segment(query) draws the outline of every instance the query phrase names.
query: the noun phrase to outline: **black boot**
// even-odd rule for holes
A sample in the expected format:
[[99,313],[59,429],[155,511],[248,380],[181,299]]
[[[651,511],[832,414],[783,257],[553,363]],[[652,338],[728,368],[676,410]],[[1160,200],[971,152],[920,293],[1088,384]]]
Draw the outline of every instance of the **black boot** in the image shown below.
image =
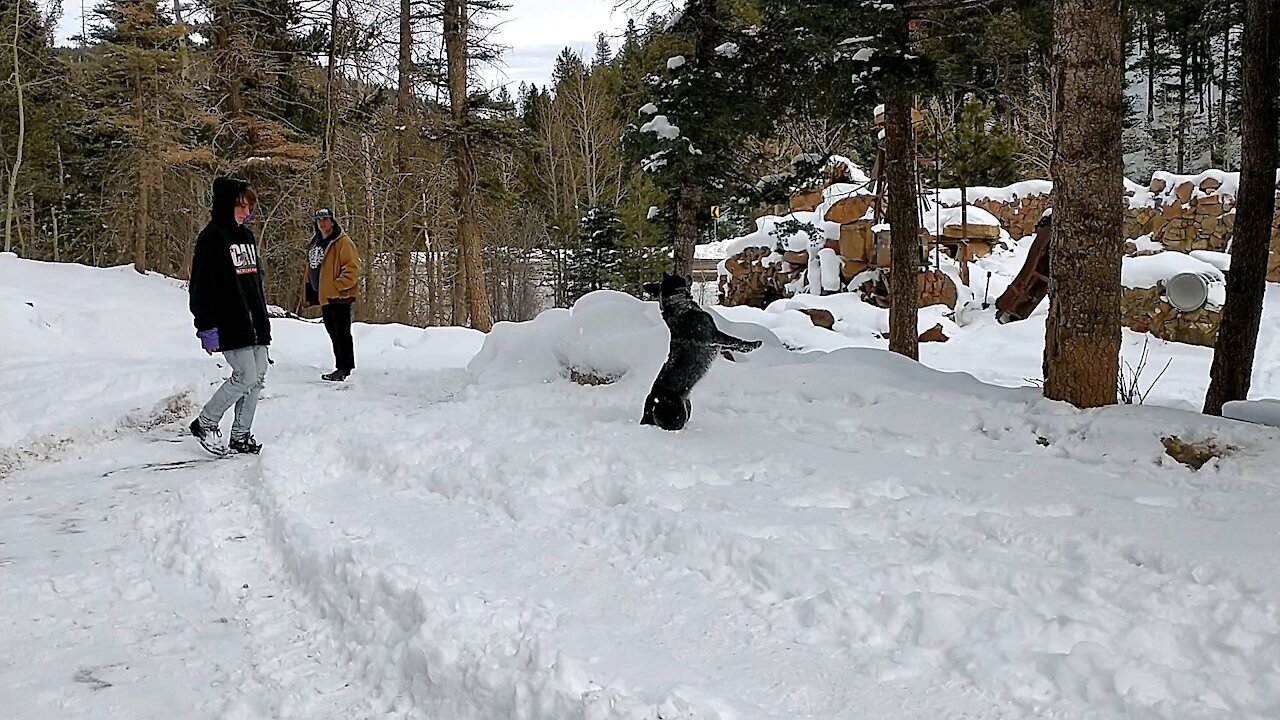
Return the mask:
[[189,427],[192,434],[207,451],[213,454],[221,456],[227,454],[227,449],[222,447],[220,443],[222,437],[220,429],[217,425],[205,423],[198,417],[192,421]]
[[350,374],[350,371],[344,370],[336,370],[332,372],[321,376],[323,380],[329,381],[340,382],[345,381]]
[[229,444],[229,451],[244,454],[259,454],[263,446],[250,434],[245,435],[232,438]]

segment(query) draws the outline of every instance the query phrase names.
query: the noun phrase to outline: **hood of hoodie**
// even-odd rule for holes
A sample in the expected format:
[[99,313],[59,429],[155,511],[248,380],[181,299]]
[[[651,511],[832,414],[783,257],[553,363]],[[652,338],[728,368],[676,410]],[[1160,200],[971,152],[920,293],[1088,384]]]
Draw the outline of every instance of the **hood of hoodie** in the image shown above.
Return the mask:
[[214,180],[212,188],[213,192],[212,209],[211,217],[213,221],[228,228],[237,227],[234,212],[240,193],[249,186],[248,181],[227,177],[219,177]]
[[313,222],[314,232],[311,244],[325,249],[331,242],[339,237],[343,234],[343,229],[339,222],[335,220],[332,220],[334,228],[332,232],[327,236],[323,235],[319,227],[318,221]]

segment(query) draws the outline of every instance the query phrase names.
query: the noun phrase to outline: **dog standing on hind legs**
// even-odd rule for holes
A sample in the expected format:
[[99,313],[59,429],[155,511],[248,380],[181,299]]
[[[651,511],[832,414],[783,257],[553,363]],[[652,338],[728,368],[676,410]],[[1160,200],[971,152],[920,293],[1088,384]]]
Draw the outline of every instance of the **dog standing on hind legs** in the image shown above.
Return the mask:
[[747,341],[725,334],[716,327],[712,316],[692,299],[690,279],[681,276],[664,273],[661,283],[648,283],[644,289],[658,295],[663,319],[670,331],[670,345],[667,359],[657,376],[646,399],[641,425],[654,425],[668,431],[678,431],[687,425],[691,409],[689,395],[694,386],[705,376],[715,356],[726,351],[751,352],[761,345],[761,341]]

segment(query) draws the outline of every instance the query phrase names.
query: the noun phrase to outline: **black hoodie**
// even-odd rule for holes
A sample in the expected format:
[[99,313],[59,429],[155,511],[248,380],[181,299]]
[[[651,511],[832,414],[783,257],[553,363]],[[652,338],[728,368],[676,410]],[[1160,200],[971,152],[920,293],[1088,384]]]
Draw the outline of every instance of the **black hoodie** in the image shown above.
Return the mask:
[[221,350],[226,351],[257,345],[270,345],[270,322],[266,307],[263,282],[263,267],[254,236],[248,229],[235,223],[234,211],[239,195],[248,185],[244,180],[220,177],[213,182],[212,219],[198,237],[193,258],[190,287],[190,307],[197,331],[217,328]]

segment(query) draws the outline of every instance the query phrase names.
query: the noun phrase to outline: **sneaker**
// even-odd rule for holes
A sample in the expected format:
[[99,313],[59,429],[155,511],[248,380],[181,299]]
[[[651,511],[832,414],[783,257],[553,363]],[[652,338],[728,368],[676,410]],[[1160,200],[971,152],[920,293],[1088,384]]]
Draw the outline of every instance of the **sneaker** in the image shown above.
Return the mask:
[[215,455],[223,455],[228,451],[221,446],[222,434],[218,425],[204,422],[198,417],[192,421],[189,427],[192,434],[206,450]]
[[234,437],[230,440],[229,449],[232,452],[248,454],[260,454],[262,447],[250,433],[242,436]]
[[332,372],[321,376],[323,380],[337,382],[344,382],[350,374],[350,371],[344,370],[336,370]]

